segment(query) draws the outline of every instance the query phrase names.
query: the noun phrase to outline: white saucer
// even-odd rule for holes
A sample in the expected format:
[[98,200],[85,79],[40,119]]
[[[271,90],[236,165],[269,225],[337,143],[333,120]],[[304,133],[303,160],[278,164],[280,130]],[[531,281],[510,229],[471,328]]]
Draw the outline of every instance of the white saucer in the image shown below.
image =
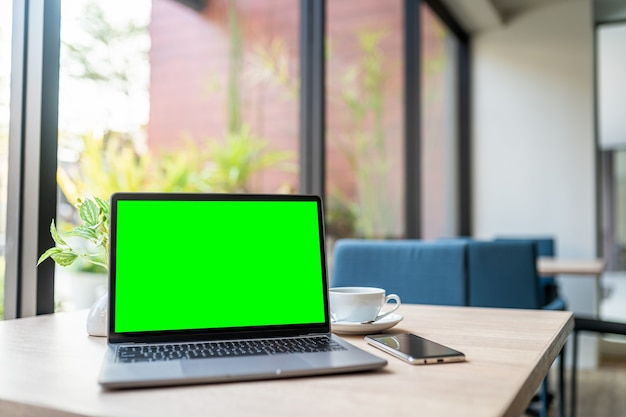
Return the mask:
[[351,322],[340,321],[336,322],[331,322],[331,331],[338,334],[371,334],[391,328],[405,318],[399,314],[391,314],[375,322],[366,324]]

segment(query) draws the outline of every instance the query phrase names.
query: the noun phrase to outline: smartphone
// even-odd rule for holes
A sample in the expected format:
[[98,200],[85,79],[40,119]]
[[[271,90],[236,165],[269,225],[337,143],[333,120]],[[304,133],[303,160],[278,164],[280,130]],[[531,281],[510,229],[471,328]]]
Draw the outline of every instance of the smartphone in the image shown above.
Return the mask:
[[401,334],[387,334],[369,335],[365,337],[367,343],[378,348],[411,364],[430,364],[465,361],[465,355],[461,352],[421,337],[411,333],[403,333]]

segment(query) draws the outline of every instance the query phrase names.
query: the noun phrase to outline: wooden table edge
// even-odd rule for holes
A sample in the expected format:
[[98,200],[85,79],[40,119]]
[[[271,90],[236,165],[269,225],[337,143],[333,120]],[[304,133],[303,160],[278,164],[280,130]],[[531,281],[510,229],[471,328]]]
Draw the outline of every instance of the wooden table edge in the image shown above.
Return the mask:
[[508,409],[502,415],[506,417],[518,417],[524,415],[529,403],[544,379],[548,374],[552,365],[565,345],[569,336],[572,332],[574,328],[574,317],[572,312],[566,311],[562,313],[569,313],[566,321],[559,331],[553,338],[545,355],[538,357],[536,365],[531,373],[523,385],[519,395],[513,398]]

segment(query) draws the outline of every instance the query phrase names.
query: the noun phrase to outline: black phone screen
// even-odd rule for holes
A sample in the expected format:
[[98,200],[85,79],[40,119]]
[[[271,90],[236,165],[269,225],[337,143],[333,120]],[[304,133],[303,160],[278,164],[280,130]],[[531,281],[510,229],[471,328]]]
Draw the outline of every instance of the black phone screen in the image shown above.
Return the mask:
[[463,355],[461,352],[413,334],[407,333],[402,334],[378,335],[367,337],[370,339],[384,345],[409,357],[417,359],[440,358]]

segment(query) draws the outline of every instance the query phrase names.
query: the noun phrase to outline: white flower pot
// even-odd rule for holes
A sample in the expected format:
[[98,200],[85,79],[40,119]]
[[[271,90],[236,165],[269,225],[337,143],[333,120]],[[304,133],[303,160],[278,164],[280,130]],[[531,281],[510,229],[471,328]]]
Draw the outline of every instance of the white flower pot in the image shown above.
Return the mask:
[[107,292],[108,286],[108,278],[107,274],[101,273],[92,273],[75,271],[65,268],[57,268],[55,274],[55,298],[57,302],[61,303],[63,310],[69,310],[90,308],[101,296]]
[[86,324],[87,333],[91,336],[107,337],[108,332],[107,326],[108,322],[108,293],[105,293],[96,301],[90,309],[89,312]]

